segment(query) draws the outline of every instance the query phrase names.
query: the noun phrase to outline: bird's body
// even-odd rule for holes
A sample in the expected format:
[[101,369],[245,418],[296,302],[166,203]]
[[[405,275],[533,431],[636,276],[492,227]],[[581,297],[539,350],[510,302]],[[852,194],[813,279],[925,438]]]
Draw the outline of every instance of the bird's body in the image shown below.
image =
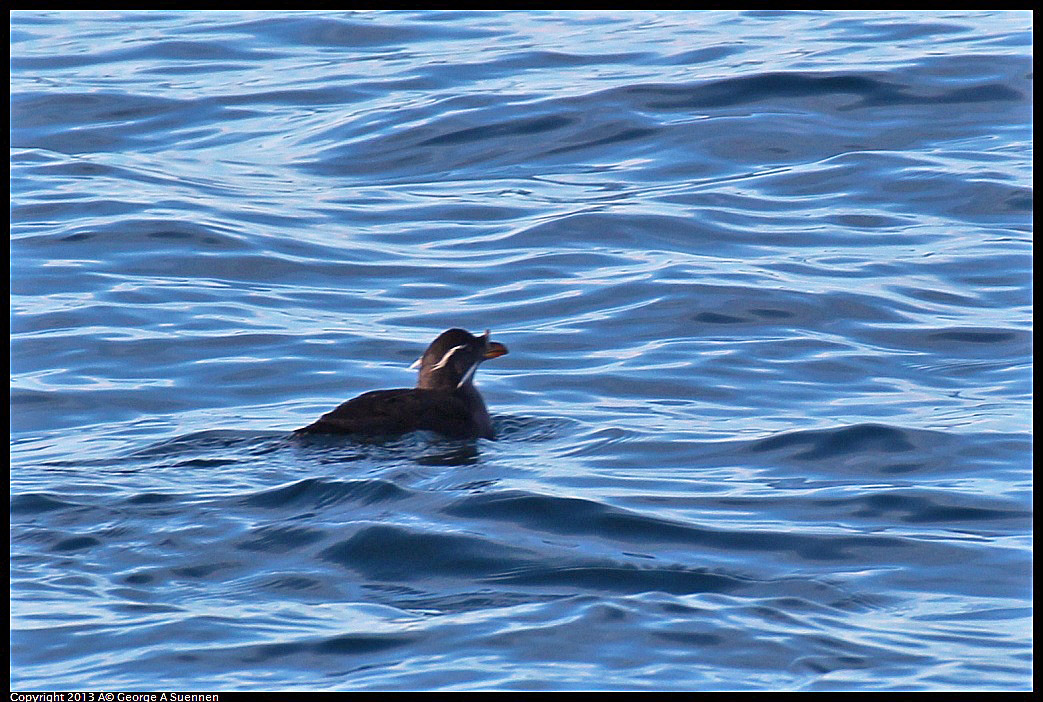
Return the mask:
[[298,429],[296,433],[357,434],[373,435],[396,434],[417,430],[430,430],[452,437],[493,438],[493,428],[484,402],[473,382],[475,372],[481,361],[507,354],[505,345],[489,340],[488,330],[481,338],[461,329],[450,329],[440,335],[428,348],[418,362],[420,367],[418,385],[414,388],[370,391],[343,403],[308,426]]

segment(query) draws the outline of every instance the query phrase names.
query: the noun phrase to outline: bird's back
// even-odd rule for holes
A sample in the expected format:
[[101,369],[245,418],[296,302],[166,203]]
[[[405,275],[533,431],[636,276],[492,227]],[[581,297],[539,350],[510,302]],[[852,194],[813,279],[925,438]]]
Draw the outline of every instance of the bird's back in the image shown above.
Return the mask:
[[344,433],[378,435],[403,433],[415,430],[431,430],[450,436],[480,436],[485,434],[484,427],[476,427],[472,414],[465,401],[452,391],[414,388],[371,391],[345,402],[310,425],[297,430],[297,433]]

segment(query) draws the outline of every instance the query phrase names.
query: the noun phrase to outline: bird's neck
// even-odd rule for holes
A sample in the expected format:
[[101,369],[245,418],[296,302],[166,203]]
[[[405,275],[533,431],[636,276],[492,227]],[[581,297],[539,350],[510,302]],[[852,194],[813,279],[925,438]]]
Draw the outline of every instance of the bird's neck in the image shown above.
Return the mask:
[[486,406],[482,397],[473,383],[469,382],[454,391],[455,394],[462,397],[466,401],[469,408],[474,425],[478,428],[478,436],[492,437],[492,424]]

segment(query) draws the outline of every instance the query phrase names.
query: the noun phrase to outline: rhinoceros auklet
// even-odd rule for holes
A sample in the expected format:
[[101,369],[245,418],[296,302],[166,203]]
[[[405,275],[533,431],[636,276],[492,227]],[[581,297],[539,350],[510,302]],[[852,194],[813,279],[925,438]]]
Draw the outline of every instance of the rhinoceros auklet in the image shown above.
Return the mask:
[[301,433],[394,434],[418,430],[431,430],[452,437],[472,437],[493,438],[493,428],[484,402],[473,382],[475,371],[482,361],[507,354],[507,347],[489,339],[489,331],[478,338],[463,329],[453,328],[440,334],[411,368],[419,366],[419,378],[416,388],[371,391],[345,402],[313,423],[295,431]]

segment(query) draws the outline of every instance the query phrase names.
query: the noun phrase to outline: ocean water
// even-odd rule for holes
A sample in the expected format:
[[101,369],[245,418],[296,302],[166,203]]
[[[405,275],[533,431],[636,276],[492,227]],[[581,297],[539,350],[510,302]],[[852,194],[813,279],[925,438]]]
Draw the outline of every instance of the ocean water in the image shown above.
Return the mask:
[[[1021,690],[1031,688],[1032,15],[1027,12],[15,12],[11,16],[11,679],[14,690]],[[414,384],[409,365],[439,332],[453,326],[492,333],[511,353],[484,364],[477,377],[497,430],[496,440],[452,441],[426,432],[385,439],[291,436],[291,431],[363,391]]]

